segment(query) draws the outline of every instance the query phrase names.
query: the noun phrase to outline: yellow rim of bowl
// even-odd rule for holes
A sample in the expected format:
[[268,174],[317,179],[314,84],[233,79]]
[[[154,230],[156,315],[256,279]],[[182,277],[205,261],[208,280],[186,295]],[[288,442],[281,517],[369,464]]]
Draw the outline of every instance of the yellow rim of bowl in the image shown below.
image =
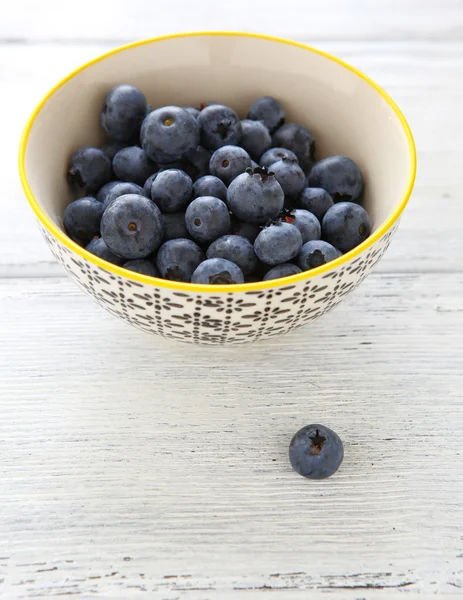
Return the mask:
[[[101,55],[79,67],[55,85],[39,103],[30,117],[22,134],[19,151],[19,170],[21,182],[28,201],[38,219],[48,231],[70,250],[103,269],[121,277],[164,288],[189,292],[204,292],[208,293],[254,291],[283,286],[310,279],[344,264],[371,246],[389,230],[401,215],[411,195],[416,175],[416,153],[414,141],[409,125],[397,105],[383,89],[362,72],[336,57],[302,43],[267,35],[243,32],[206,31],[174,34],[138,41],[121,46]],[[279,279],[250,283],[226,285],[214,285],[185,283],[150,277],[127,270],[107,262],[87,251],[74,242],[45,215],[31,191],[26,175],[25,166],[25,156],[29,134],[36,118],[43,106],[56,91],[72,78],[88,67],[122,51],[147,44],[184,37],[201,37],[204,36],[250,37],[294,46],[315,53],[335,62],[347,69],[365,81],[379,93],[392,109],[401,123],[407,139],[409,149],[410,169],[407,185],[402,198],[391,215],[370,237],[354,249],[335,260],[309,271]]]

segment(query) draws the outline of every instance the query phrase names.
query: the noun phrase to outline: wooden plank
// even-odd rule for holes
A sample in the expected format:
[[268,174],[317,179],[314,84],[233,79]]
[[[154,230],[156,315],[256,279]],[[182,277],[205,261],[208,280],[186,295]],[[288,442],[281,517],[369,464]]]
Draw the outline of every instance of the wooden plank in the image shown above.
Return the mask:
[[[226,599],[273,590],[277,598],[316,596],[315,592],[347,598],[393,597],[393,592],[456,593],[462,588],[463,485],[461,388],[463,343],[462,274],[373,274],[351,300],[321,320],[286,337],[238,349],[197,348],[166,342],[136,331],[106,314],[65,279],[0,279],[0,453],[0,576],[4,598],[92,597],[133,599],[149,591],[152,598]],[[292,473],[287,461],[287,447],[292,434],[307,422],[322,422],[334,428],[345,442],[345,461],[332,480],[312,483]]]

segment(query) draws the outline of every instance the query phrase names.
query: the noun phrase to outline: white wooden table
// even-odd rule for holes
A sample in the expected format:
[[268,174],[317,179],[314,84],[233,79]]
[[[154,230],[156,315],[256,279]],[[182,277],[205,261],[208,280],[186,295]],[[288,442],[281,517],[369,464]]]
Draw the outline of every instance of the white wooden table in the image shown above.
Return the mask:
[[[454,594],[463,598],[463,232],[463,6],[460,0],[253,1],[233,0],[234,12],[226,3],[188,0],[44,2],[8,1],[0,22],[0,339],[0,597],[7,600],[65,598],[222,600],[260,597],[353,599]],[[72,284],[54,261],[40,237],[17,180],[16,156],[19,134],[32,107],[50,86],[80,63],[119,43],[169,32],[198,29],[256,30],[302,40],[337,54],[371,75],[398,101],[414,130],[419,156],[419,171],[415,191],[392,246],[376,271],[347,302],[319,322],[281,339],[237,349],[199,349],[168,343],[135,331],[101,310]],[[335,429],[345,442],[345,461],[332,480],[316,483],[297,476],[289,467],[286,450],[292,433],[308,422],[321,422]]]

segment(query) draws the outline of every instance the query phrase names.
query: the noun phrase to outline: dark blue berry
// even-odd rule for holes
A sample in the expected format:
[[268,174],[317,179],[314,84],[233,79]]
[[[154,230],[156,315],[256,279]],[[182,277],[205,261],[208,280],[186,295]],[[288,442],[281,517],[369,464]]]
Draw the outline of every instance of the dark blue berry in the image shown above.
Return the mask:
[[107,246],[102,238],[95,238],[86,246],[86,250],[108,262],[118,265],[122,264],[123,260],[112,252]]
[[128,142],[124,142],[113,140],[103,145],[101,149],[108,157],[112,161],[117,152],[130,145]]
[[229,232],[230,228],[230,215],[226,204],[221,200],[217,198],[209,196],[206,196],[197,198],[191,202],[186,211],[185,222],[190,235],[196,240],[200,242],[211,242],[221,236]]
[[212,152],[201,146],[197,146],[197,148],[188,153],[187,158],[183,163],[182,169],[185,170],[194,181],[198,178],[209,174],[209,164]]
[[314,240],[319,240],[321,237],[321,226],[319,221],[315,215],[303,209],[295,209],[292,210],[289,218],[294,225],[298,228],[301,234],[303,243],[304,244],[309,241]]
[[371,226],[370,219],[366,211],[360,205],[350,202],[340,202],[329,208],[322,221],[322,233],[323,238],[344,253],[351,250],[368,238],[371,232]]
[[104,129],[112,139],[119,141],[128,141],[137,135],[147,110],[147,103],[144,94],[137,88],[133,86],[124,84],[116,86],[110,90],[105,99],[101,115],[101,122]]
[[234,263],[240,268],[244,275],[248,275],[256,269],[258,262],[253,246],[246,238],[235,235],[226,235],[219,238],[212,243],[207,250],[206,254],[207,258],[224,258]]
[[181,108],[183,108],[188,112],[194,117],[197,119],[198,115],[199,117],[200,110],[196,108],[189,106],[185,106]]
[[100,224],[104,210],[104,205],[92,197],[85,197],[69,203],[64,212],[64,226],[66,231],[71,238],[86,245],[96,236],[98,236],[100,231]]
[[190,177],[182,171],[177,169],[168,169],[158,173],[151,186],[151,198],[164,213],[171,213],[178,212],[185,209],[192,197],[193,191],[193,185]]
[[284,158],[297,161],[298,162],[297,156],[290,150],[286,148],[279,147],[275,147],[268,150],[261,156],[259,161],[261,166],[269,168],[272,164]]
[[305,477],[312,479],[322,479],[327,478],[334,474],[338,469],[342,462],[344,454],[342,441],[336,433],[327,427],[317,424],[305,426],[296,433],[292,439],[289,448],[289,457],[291,465],[296,472]]
[[331,196],[335,202],[344,201],[354,202],[360,199],[363,192],[364,185],[362,173],[354,161],[344,156],[332,156],[316,162],[310,172],[308,180],[310,187],[317,187],[325,189]]
[[203,109],[200,113],[197,119],[201,130],[201,145],[211,150],[215,150],[226,145],[239,145],[242,134],[242,130],[241,123],[238,116],[235,111],[226,106],[218,104],[212,104]]
[[119,183],[121,182],[117,181],[110,181],[104,185],[100,188],[96,195],[96,199],[101,202],[104,203],[106,196],[113,187]]
[[156,205],[149,199],[141,195],[129,194],[115,199],[105,210],[101,222],[101,234],[108,247],[116,254],[126,259],[144,258],[156,250],[161,243],[163,235],[163,225],[161,213]]
[[303,245],[297,259],[297,262],[300,268],[304,271],[316,268],[341,256],[341,252],[327,242],[320,240],[314,240],[308,242]]
[[328,192],[321,188],[309,187],[305,187],[300,194],[298,200],[298,205],[302,208],[314,214],[319,219],[320,223],[326,212],[335,203]]
[[270,132],[263,122],[249,119],[241,120],[242,132],[242,136],[240,144],[254,160],[259,161],[260,157],[271,147],[272,142]]
[[137,184],[143,186],[147,178],[151,175],[158,169],[155,163],[150,160],[142,148],[135,146],[129,146],[119,151],[114,157],[112,164],[113,170],[116,176],[122,181],[132,182]]
[[213,258],[203,261],[196,269],[191,278],[191,283],[219,285],[236,284],[244,283],[244,277],[240,268],[235,264],[228,260],[220,258]]
[[247,239],[253,244],[257,236],[260,232],[260,228],[257,224],[249,223],[240,220],[233,216],[231,223],[231,230],[232,234],[243,237]]
[[140,133],[141,145],[150,159],[159,164],[165,164],[186,158],[188,154],[196,149],[199,143],[199,127],[197,119],[187,111],[177,106],[167,106],[152,111],[143,122]]
[[144,194],[146,197],[151,198],[151,187],[154,180],[159,172],[160,171],[156,171],[156,172],[149,176],[146,180],[143,186]]
[[218,177],[228,186],[234,178],[245,172],[246,169],[251,167],[251,159],[247,152],[242,148],[237,146],[227,145],[218,149],[213,153],[209,164],[209,168],[211,175]]
[[111,163],[108,157],[101,149],[92,147],[83,147],[76,151],[71,157],[68,170],[68,179],[71,185],[87,193],[97,192],[102,186],[110,181],[111,177]]
[[112,201],[119,197],[123,195],[130,194],[135,194],[145,196],[144,189],[140,186],[134,183],[128,182],[117,182],[106,194],[104,201],[105,208],[107,208]]
[[284,193],[280,185],[273,174],[270,173],[264,168],[259,167],[253,170],[249,169],[244,173],[235,178],[230,185],[227,191],[227,203],[234,214],[243,221],[262,225],[271,219],[275,219],[283,209],[284,203]]
[[275,265],[287,262],[298,255],[302,246],[302,237],[300,231],[295,225],[285,222],[281,222],[264,228],[257,237],[254,244],[254,249],[257,256],[264,263],[270,265]]
[[289,276],[296,274],[301,273],[301,269],[298,266],[291,263],[284,263],[276,266],[272,268],[264,275],[263,281],[276,279]]
[[274,146],[287,148],[293,151],[296,155],[303,170],[307,172],[313,163],[313,157],[315,149],[315,142],[312,133],[305,127],[301,125],[293,123],[288,123],[279,128],[274,134],[272,140]]
[[227,196],[227,188],[221,179],[212,175],[206,175],[197,179],[193,185],[193,199],[202,196],[213,196],[225,201]]
[[160,277],[159,271],[156,267],[150,260],[146,259],[134,259],[128,261],[123,264],[123,268],[135,272],[145,275],[153,277]]
[[287,199],[293,199],[297,197],[304,187],[305,183],[305,175],[297,161],[286,158],[283,158],[269,166],[269,172],[273,172],[283,191]]
[[185,212],[177,212],[175,213],[171,213],[163,214],[162,217],[164,225],[164,235],[163,240],[165,241],[173,239],[184,238],[190,238],[190,235],[186,227],[185,218]]
[[279,101],[270,96],[264,96],[255,100],[251,106],[247,115],[248,119],[259,121],[262,121],[271,133],[272,133],[282,126],[285,120],[285,110]]
[[157,266],[163,278],[177,281],[190,282],[193,273],[198,266],[205,258],[204,254],[200,247],[191,240],[179,238],[167,241],[162,245],[157,254]]

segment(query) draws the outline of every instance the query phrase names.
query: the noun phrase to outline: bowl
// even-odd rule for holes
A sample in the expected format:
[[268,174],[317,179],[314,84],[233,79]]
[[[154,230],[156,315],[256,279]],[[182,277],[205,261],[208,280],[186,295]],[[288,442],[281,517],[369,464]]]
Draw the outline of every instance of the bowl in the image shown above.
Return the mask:
[[[23,187],[47,244],[73,281],[109,312],[143,331],[182,341],[205,344],[239,344],[276,336],[307,324],[334,308],[364,280],[386,251],[413,188],[416,163],[413,138],[406,120],[392,99],[376,84],[356,69],[328,54],[299,43],[263,35],[225,32],[205,32],[173,35],[132,43],[108,52],[77,69],[56,85],[39,104],[28,121],[20,146],[19,169]],[[360,165],[365,179],[364,204],[372,219],[372,235],[359,246],[334,261],[312,270],[281,279],[236,285],[199,285],[152,278],[117,267],[91,254],[68,238],[63,229],[63,210],[72,197],[66,178],[67,162],[72,152],[84,145],[99,146],[104,140],[99,121],[100,109],[107,91],[118,83],[129,83],[141,88],[154,107],[167,104],[198,105],[207,100],[215,100],[234,107],[243,118],[251,102],[260,95],[272,95],[282,101],[287,111],[287,122],[301,122],[315,134],[318,159],[335,154],[348,155]]]

